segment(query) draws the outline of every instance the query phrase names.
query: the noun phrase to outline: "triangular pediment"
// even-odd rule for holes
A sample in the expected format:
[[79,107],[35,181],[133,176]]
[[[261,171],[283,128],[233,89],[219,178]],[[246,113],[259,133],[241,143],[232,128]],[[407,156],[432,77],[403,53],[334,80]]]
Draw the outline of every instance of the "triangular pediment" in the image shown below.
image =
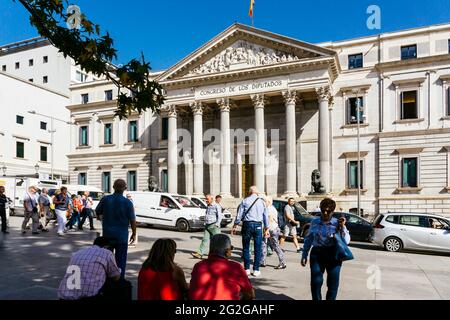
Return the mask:
[[223,73],[274,65],[294,63],[300,61],[335,56],[335,52],[328,49],[297,40],[239,24],[235,24],[184,59],[158,77],[157,81],[169,81],[179,79],[186,79]]

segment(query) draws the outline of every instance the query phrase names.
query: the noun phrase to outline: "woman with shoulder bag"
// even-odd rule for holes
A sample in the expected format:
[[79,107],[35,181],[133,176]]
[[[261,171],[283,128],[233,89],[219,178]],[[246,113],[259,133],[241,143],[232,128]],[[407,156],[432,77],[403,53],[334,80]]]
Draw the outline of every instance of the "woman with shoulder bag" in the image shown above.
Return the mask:
[[327,300],[336,300],[339,284],[340,273],[343,261],[350,260],[354,258],[347,246],[350,242],[350,235],[348,230],[345,225],[346,221],[343,216],[338,220],[332,217],[336,207],[335,201],[327,198],[321,201],[320,208],[322,213],[320,218],[314,219],[311,223],[308,234],[305,238],[301,264],[304,268],[306,266],[309,252],[312,246],[310,257],[311,279],[311,291],[313,300],[322,300],[321,289],[323,282],[323,277],[325,270],[327,273],[327,283],[328,289],[326,297]]

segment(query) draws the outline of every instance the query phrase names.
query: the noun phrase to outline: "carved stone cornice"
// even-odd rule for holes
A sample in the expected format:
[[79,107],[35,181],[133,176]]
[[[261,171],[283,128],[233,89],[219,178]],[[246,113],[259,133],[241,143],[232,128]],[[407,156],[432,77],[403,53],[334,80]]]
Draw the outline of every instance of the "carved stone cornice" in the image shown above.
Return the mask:
[[330,101],[331,97],[331,91],[329,86],[324,86],[316,88],[316,94],[317,92],[319,102]]
[[256,95],[251,95],[251,99],[253,103],[255,109],[262,108],[264,108],[266,104],[270,103],[269,102],[268,98],[263,94],[254,94]]
[[172,117],[176,118],[177,116],[177,110],[175,105],[166,105],[162,107],[161,110],[163,113],[167,114],[167,115],[169,118]]
[[282,92],[283,99],[284,97],[285,104],[296,104],[296,103],[298,99],[297,95],[297,91],[293,90],[287,90]]
[[190,103],[190,107],[194,115],[203,115],[203,106],[202,102],[198,101],[195,101]]
[[218,104],[220,112],[230,112],[232,101],[228,98],[219,98],[221,99],[217,99],[216,102]]

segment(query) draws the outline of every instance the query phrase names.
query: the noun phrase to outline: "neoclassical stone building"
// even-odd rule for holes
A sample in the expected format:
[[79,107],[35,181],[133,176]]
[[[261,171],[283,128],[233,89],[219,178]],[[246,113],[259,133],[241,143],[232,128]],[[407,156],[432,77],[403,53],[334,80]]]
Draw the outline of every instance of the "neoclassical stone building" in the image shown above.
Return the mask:
[[[211,193],[225,195],[231,205],[244,196],[249,186],[255,184],[265,193],[277,197],[294,196],[307,202],[309,209],[314,209],[321,197],[311,195],[311,173],[318,168],[326,193],[337,200],[339,209],[350,211],[355,209],[358,184],[361,190],[361,206],[366,214],[390,211],[419,211],[450,214],[450,113],[449,101],[450,57],[449,51],[450,24],[434,26],[345,41],[325,43],[315,45],[239,24],[235,24],[166,71],[153,75],[164,87],[167,100],[160,114],[147,113],[133,116],[125,122],[113,118],[115,99],[103,99],[113,85],[99,81],[72,86],[72,105],[68,106],[78,127],[74,127],[72,152],[69,157],[72,180],[97,185],[108,191],[111,179],[127,177],[133,189],[145,189],[148,177],[155,176],[164,190],[174,193],[189,194]],[[360,174],[358,175],[358,139],[359,143]],[[86,100],[86,94],[96,98]]]

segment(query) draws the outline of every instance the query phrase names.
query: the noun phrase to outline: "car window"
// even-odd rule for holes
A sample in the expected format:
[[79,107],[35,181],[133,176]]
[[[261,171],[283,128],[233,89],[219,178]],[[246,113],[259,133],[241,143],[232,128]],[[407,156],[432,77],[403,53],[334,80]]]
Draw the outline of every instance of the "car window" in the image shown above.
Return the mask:
[[356,223],[354,224],[361,223],[362,225],[362,219],[359,218],[359,217],[352,215],[346,215],[347,222],[352,223]]
[[206,209],[206,207],[200,200],[196,198],[195,198],[190,199],[199,207],[203,209]]
[[428,222],[426,218],[427,217],[421,216],[406,215],[404,216],[400,216],[400,224],[404,225],[420,227],[428,227]]
[[189,198],[181,196],[174,196],[174,199],[180,203],[182,207],[189,208],[197,208],[198,206],[189,199]]
[[160,203],[160,207],[168,208],[173,209],[178,209],[178,208],[174,202],[174,201],[169,198],[166,196],[161,196]]
[[441,219],[432,217],[428,219],[429,224],[429,228],[438,229],[444,229],[449,228],[449,223],[443,219]]
[[386,219],[386,221],[391,223],[398,224],[399,222],[399,216],[395,215],[390,215],[392,216],[388,216]]

